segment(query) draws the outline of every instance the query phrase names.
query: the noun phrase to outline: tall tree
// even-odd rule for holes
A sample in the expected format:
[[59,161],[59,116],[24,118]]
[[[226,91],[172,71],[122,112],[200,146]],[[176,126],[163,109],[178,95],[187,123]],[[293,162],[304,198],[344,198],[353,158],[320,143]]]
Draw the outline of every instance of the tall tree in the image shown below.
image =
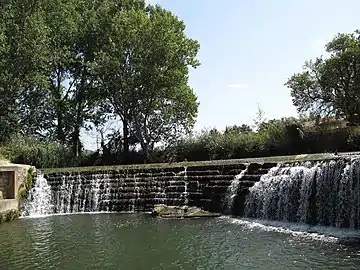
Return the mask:
[[41,1],[23,1],[10,0],[1,2],[0,25],[0,51],[1,55],[0,60],[0,93],[1,97],[0,104],[0,142],[8,139],[12,134],[20,131],[20,129],[27,130],[30,122],[23,121],[22,116],[30,113],[30,108],[22,105],[29,100],[28,99],[35,88],[41,88],[47,83],[43,74],[43,70],[46,65],[46,59],[49,55],[49,51],[46,45],[48,30],[43,20],[44,13],[39,7]]
[[128,12],[119,14],[113,20],[109,37],[109,43],[99,56],[100,62],[100,72],[104,88],[115,113],[121,118],[123,126],[124,145],[125,153],[128,148],[128,141],[129,131],[139,142],[147,160],[155,144],[161,142],[169,142],[192,127],[196,118],[198,106],[197,99],[191,88],[187,85],[189,66],[196,67],[200,64],[196,59],[199,46],[197,42],[187,37],[184,32],[185,28],[184,23],[171,13],[158,6],[149,6],[145,9],[133,9]]
[[98,86],[94,70],[94,63],[96,54],[104,43],[106,38],[104,29],[103,18],[109,17],[108,13],[117,1],[105,1],[57,0],[53,1],[45,0],[45,3],[43,7],[46,12],[46,23],[50,30],[51,41],[48,45],[52,52],[48,60],[48,68],[47,73],[49,85],[48,90],[47,100],[52,109],[47,113],[51,116],[52,128],[52,132],[57,140],[64,144],[68,144],[72,147],[75,154],[79,155],[81,148],[80,135],[81,129],[90,127],[89,123],[94,121],[99,122],[100,118],[98,112],[100,97],[99,93],[101,90]]
[[304,67],[304,71],[293,75],[285,85],[291,89],[291,95],[293,99],[293,103],[297,108],[300,113],[308,114],[312,116],[318,115],[329,116],[333,115],[346,117],[351,122],[358,122],[359,118],[355,119],[355,115],[360,115],[360,40],[359,31],[352,34],[339,34],[332,39],[326,46],[326,52],[330,55],[327,57],[320,57],[313,61],[307,61]]

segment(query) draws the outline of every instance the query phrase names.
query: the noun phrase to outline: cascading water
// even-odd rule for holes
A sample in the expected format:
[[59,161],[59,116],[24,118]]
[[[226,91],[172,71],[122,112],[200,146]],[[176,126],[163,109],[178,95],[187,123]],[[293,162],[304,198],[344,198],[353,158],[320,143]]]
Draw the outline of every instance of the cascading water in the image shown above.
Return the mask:
[[[25,203],[23,215],[37,215],[71,213],[102,212],[124,212],[151,211],[153,205],[161,203],[171,205],[187,205],[189,201],[189,193],[186,166],[183,171],[177,172],[162,172],[154,177],[151,173],[141,172],[112,171],[111,173],[71,173],[47,175],[47,180],[42,176],[35,179],[35,184],[34,189],[30,192],[27,203]],[[44,200],[46,197],[46,202],[39,203],[39,200]]]
[[236,175],[228,188],[226,193],[224,202],[226,215],[227,214],[231,214],[234,203],[234,201],[237,195],[239,187],[241,186],[241,180],[246,173],[248,169],[248,167],[245,168],[245,169],[240,172],[240,174]]
[[279,165],[271,169],[267,174],[262,176],[260,181],[249,189],[250,193],[247,198],[246,203],[245,215],[252,218],[304,223],[338,227],[355,228],[360,228],[360,158],[356,157],[349,159],[343,159],[311,163],[307,162],[296,165]]
[[29,192],[27,201],[23,204],[21,208],[22,216],[38,216],[47,215],[53,213],[53,206],[51,203],[51,199],[52,195],[51,188],[48,184],[47,181],[42,174],[38,173],[35,179],[35,185],[31,188]]
[[185,165],[184,170],[184,193],[183,191],[184,203],[186,205],[188,205],[188,187],[187,172],[187,168]]

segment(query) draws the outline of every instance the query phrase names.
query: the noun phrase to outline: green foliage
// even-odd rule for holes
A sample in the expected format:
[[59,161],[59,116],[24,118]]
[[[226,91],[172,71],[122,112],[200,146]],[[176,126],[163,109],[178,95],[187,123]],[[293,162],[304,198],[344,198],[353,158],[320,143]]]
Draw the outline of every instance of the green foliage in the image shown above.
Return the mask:
[[8,161],[8,159],[6,157],[5,151],[6,151],[4,147],[0,147],[0,161]]
[[21,185],[18,192],[18,197],[19,201],[21,201],[27,198],[29,190],[30,190],[33,184],[34,169],[31,166],[27,173],[27,177],[26,182]]
[[[200,66],[197,57],[200,45],[197,41],[187,37],[184,22],[172,13],[159,6],[147,5],[144,0],[96,0],[92,1],[72,0],[44,0],[34,1],[12,0],[1,3],[0,25],[0,156],[14,162],[30,164],[40,168],[72,166],[95,163],[120,163],[139,162],[140,156],[147,161],[155,155],[155,147],[160,144],[165,149],[171,149],[177,160],[206,160],[276,155],[342,149],[358,149],[358,132],[331,128],[321,128],[305,129],[297,119],[266,120],[259,106],[253,129],[246,125],[227,127],[223,133],[216,130],[204,131],[195,136],[186,136],[191,132],[196,120],[199,105],[197,97],[188,84],[189,70]],[[360,33],[356,32],[352,34],[339,34],[325,46],[330,57],[321,57],[305,63],[304,71],[293,75],[286,84],[291,90],[293,101],[299,112],[313,116],[322,115],[343,116],[352,123],[360,123]],[[100,130],[115,116],[121,122],[106,143],[102,132],[101,148],[89,158],[85,156],[80,138],[81,131],[93,128]],[[139,146],[141,151],[129,151]]]
[[189,132],[195,123],[198,109],[197,97],[188,85],[189,67],[196,67],[200,64],[196,58],[199,47],[198,42],[185,36],[185,24],[173,14],[159,6],[146,5],[144,0],[128,0],[124,1],[106,0],[83,1],[77,0],[49,0],[29,1],[11,0],[2,4],[2,11],[0,15],[0,97],[0,144],[4,146],[15,133],[50,141],[55,140],[65,146],[69,146],[75,155],[80,156],[83,149],[80,139],[81,131],[99,127],[113,114],[119,116],[123,125],[123,134],[124,152],[129,151],[129,138],[135,138],[147,160],[157,143],[173,144],[179,136]]
[[144,9],[134,9],[126,13],[116,14],[111,23],[109,37],[109,43],[105,45],[99,55],[98,69],[106,97],[112,107],[112,111],[116,113],[123,122],[125,141],[128,137],[128,129],[131,135],[137,139],[147,160],[153,150],[155,144],[160,142],[171,144],[181,135],[190,131],[195,123],[198,107],[197,98],[191,88],[187,85],[188,79],[189,67],[197,67],[199,63],[196,58],[199,47],[198,43],[194,40],[187,38],[185,34],[185,25],[172,13],[163,9],[159,6],[154,7],[149,5]]
[[0,224],[4,222],[9,222],[18,218],[20,215],[19,211],[15,209],[11,210],[8,210],[4,212],[0,212]]
[[11,161],[15,163],[26,164],[34,166],[38,168],[51,167],[59,167],[74,166],[78,164],[78,159],[75,157],[70,149],[56,142],[42,141],[33,137],[23,137],[17,136],[12,138],[7,147],[8,157]]
[[358,151],[359,149],[360,151],[360,128],[356,127],[357,128],[352,129],[350,134],[348,135],[347,142],[352,148],[353,149]]
[[275,155],[297,154],[301,150],[301,146],[300,142],[304,141],[303,127],[300,121],[294,118],[285,118],[278,120],[272,120],[265,122],[259,122],[258,128],[258,132],[253,131],[247,126],[240,127],[236,126],[226,128],[224,132],[220,132],[216,129],[210,130],[206,130],[195,136],[181,139],[177,146],[177,155],[188,160],[208,160],[246,158]]
[[342,116],[348,119],[352,123],[358,123],[360,119],[358,116],[360,115],[360,74],[358,71],[360,67],[360,36],[358,31],[352,34],[339,34],[332,39],[326,46],[326,50],[329,55],[327,58],[321,56],[315,60],[305,62],[304,71],[293,75],[285,85],[291,89],[291,95],[293,99],[293,103],[297,108],[300,113],[308,114],[314,116],[318,115],[325,116]]

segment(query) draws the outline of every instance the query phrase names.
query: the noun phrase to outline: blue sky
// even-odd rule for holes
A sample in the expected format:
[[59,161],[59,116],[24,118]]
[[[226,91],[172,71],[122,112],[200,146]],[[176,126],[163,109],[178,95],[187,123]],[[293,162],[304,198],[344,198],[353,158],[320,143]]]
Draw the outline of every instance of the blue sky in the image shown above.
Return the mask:
[[228,125],[241,124],[246,123],[251,124],[256,115],[258,102],[267,119],[280,118],[284,116],[296,116],[297,112],[291,101],[289,90],[283,86],[286,81],[293,73],[301,71],[304,61],[321,55],[324,51],[324,43],[340,32],[353,32],[356,28],[360,28],[359,14],[360,0],[312,0],[182,0],[151,0],[152,4],[157,3],[171,11],[184,21],[187,27],[187,34],[200,42],[201,49],[198,57],[202,64],[199,68],[191,72],[190,83],[198,96],[200,104],[198,119],[196,126],[197,130],[214,127],[223,129]]
[[[286,81],[293,73],[301,71],[304,61],[319,56],[324,53],[324,45],[338,33],[351,32],[360,27],[359,13],[360,7],[360,0],[286,0],[147,0],[148,3],[154,4],[158,3],[175,14],[186,23],[188,36],[199,41],[200,45],[199,59],[202,65],[191,72],[190,83],[199,98],[200,106],[195,130],[199,131],[205,128],[214,128],[223,129],[228,125],[251,124],[256,115],[258,103],[264,112],[267,119],[271,119],[297,115],[296,109],[292,104],[289,89],[283,86]],[[88,134],[85,144],[88,149],[96,147],[94,135]]]

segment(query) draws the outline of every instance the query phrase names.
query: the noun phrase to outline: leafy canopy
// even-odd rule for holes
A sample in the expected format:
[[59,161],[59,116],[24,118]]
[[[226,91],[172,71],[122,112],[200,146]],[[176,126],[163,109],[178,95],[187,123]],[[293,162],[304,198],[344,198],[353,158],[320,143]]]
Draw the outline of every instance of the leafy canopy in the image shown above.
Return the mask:
[[339,34],[333,38],[333,40],[326,44],[325,48],[328,55],[327,57],[322,56],[306,62],[302,72],[294,74],[285,84],[291,91],[291,95],[293,99],[293,103],[297,108],[300,113],[312,116],[320,115],[323,116],[341,116],[346,118],[351,122],[357,121],[355,116],[360,114],[360,39],[359,32],[357,30],[352,34]]

